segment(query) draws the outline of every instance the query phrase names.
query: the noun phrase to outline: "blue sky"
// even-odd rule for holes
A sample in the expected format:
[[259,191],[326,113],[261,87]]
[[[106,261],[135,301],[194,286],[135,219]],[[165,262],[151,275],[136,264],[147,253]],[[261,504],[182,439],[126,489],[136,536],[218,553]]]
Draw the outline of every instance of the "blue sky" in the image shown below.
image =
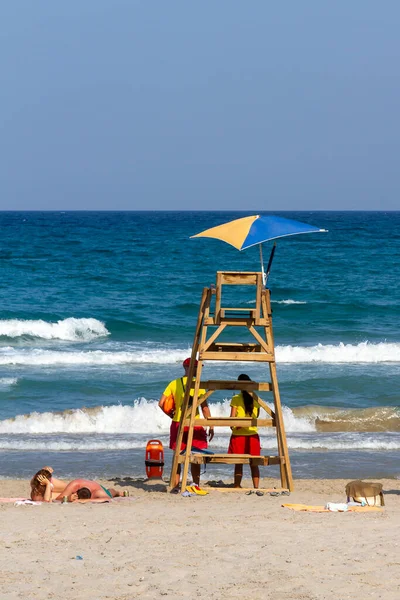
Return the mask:
[[343,0],[295,0],[279,3],[266,0],[179,0],[74,0],[67,2],[21,0],[2,4],[0,42],[0,210],[198,209],[278,210],[400,210],[399,127],[400,85],[399,68],[400,46],[398,1]]

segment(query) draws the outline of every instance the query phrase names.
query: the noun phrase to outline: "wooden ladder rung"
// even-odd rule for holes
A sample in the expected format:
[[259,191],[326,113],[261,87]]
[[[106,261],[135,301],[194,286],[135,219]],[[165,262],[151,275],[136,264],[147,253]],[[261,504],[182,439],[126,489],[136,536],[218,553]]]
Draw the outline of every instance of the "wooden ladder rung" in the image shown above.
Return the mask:
[[[275,422],[271,419],[254,419],[250,417],[211,417],[206,419],[202,418],[195,419],[195,426],[210,427],[218,426],[223,427],[271,427],[275,426]],[[189,416],[185,423],[185,427],[190,423],[190,418]]]
[[[285,464],[285,460],[283,456],[255,456],[247,454],[203,454],[192,451],[189,458],[189,462],[193,464],[220,463],[218,464],[247,464],[268,466],[267,465]],[[185,461],[185,455],[179,455],[179,462],[182,463]]]
[[226,307],[220,309],[220,317],[223,318],[227,316],[232,316],[233,314],[237,314],[242,315],[242,313],[248,313],[253,318],[255,318],[256,314],[256,309],[250,308],[226,308]]
[[228,352],[241,352],[254,353],[261,352],[262,348],[259,343],[233,342],[215,342],[210,344],[207,351],[218,352],[218,351],[223,352],[223,351]]
[[[243,390],[251,392],[254,391],[272,391],[272,384],[268,382],[259,382],[243,380],[208,380],[206,381],[201,381],[199,385],[200,389],[211,390]],[[191,387],[194,388],[196,383],[193,380]]]
[[209,347],[204,351],[200,346],[199,351],[199,360],[228,360],[237,361],[241,360],[245,361],[270,362],[274,362],[274,356],[273,351],[267,352],[268,348],[264,348],[260,344],[254,343],[243,343],[221,342],[217,342],[209,345]]
[[199,360],[231,361],[252,362],[274,362],[274,355],[272,354],[261,352],[212,352],[208,351],[206,352],[200,352],[199,356]]
[[239,317],[230,316],[220,317],[210,316],[204,319],[204,324],[208,326],[214,326],[219,325],[222,323],[233,326],[244,326],[248,327],[252,325],[266,327],[270,327],[270,323],[268,319],[248,316],[248,317],[243,316]]

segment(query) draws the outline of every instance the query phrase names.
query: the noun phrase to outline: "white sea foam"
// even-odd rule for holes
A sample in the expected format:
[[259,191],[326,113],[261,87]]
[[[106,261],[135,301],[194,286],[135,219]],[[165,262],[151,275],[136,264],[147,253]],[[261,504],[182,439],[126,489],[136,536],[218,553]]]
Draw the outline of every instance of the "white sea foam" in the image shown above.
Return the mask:
[[0,349],[0,365],[14,365],[39,366],[74,366],[78,367],[83,366],[110,366],[147,363],[152,364],[173,364],[180,363],[191,353],[187,348],[182,350],[164,349],[145,349],[141,348],[134,351],[105,351],[101,350],[91,351],[61,351],[41,349],[18,349],[10,347],[5,347]]
[[54,323],[47,322],[42,320],[21,320],[17,319],[5,320],[0,320],[0,336],[11,338],[16,338],[24,336],[48,340],[58,339],[68,341],[81,341],[86,342],[101,337],[109,335],[109,332],[103,323],[93,318],[75,318],[71,317]]
[[326,345],[320,344],[308,347],[302,346],[278,346],[276,349],[276,356],[277,362],[284,363],[313,363],[311,362],[348,364],[361,363],[383,363],[400,362],[400,343],[370,343],[367,341],[357,344],[348,344],[340,343],[336,345],[330,344]]
[[2,386],[3,387],[7,388],[9,387],[17,384],[18,380],[17,378],[3,377],[5,378],[0,378],[0,390]]
[[[400,450],[400,439],[392,440],[387,437],[375,437],[371,436],[363,439],[360,435],[349,437],[344,434],[339,434],[335,437],[323,436],[316,436],[311,439],[309,438],[303,439],[300,437],[292,437],[289,435],[287,439],[289,449],[308,450],[329,450],[333,451],[350,450],[358,450],[391,451]],[[269,437],[261,436],[261,445],[264,450],[271,450],[276,448],[276,439]]]
[[[299,301],[291,299],[285,299],[281,300],[271,300],[271,303],[287,305],[294,305],[307,304],[307,302],[305,301]],[[256,302],[255,300],[251,300],[246,302],[248,304],[255,304]]]
[[[158,409],[157,401],[141,398],[132,405],[101,406],[91,409],[74,410],[61,413],[34,413],[0,421],[0,450],[25,450],[70,451],[123,450],[143,448],[147,436],[160,438],[168,447],[170,419]],[[297,417],[290,408],[283,406],[283,413],[289,448],[301,450],[400,450],[400,437],[398,433],[388,432],[370,433],[350,432],[318,433],[315,429],[315,417]],[[266,430],[260,430],[261,444],[264,450],[274,452],[276,448],[276,431],[270,428]],[[229,428],[218,428],[212,447],[215,450],[226,448],[230,434]],[[221,416],[229,414],[230,399],[211,405],[213,416]]]
[[0,421],[0,434],[95,434],[134,434],[162,432],[169,432],[170,419],[160,411],[156,401],[148,401],[142,398],[132,406],[124,405],[103,406],[95,409],[83,410],[79,409],[60,413],[47,412],[43,413],[34,412],[27,415],[19,415],[12,419]]
[[[31,451],[43,450],[47,451],[68,451],[72,452],[93,451],[112,451],[136,449],[143,450],[146,444],[145,436],[114,435],[100,434],[88,436],[81,435],[77,436],[61,434],[52,436],[42,435],[24,437],[18,436],[1,436],[0,441],[0,451],[8,450]],[[289,450],[312,451],[347,451],[351,450],[372,451],[400,451],[400,439],[393,440],[385,436],[364,438],[357,436],[350,438],[342,434],[335,437],[317,436],[303,438],[288,434],[287,439]],[[276,435],[260,435],[263,452],[275,454],[277,450]],[[217,435],[212,442],[210,449],[215,452],[222,451],[228,447],[230,432],[225,435],[221,434]],[[169,438],[168,432],[151,434],[157,436],[167,449]]]
[[[5,440],[0,440],[0,450],[35,451],[43,450],[47,451],[64,452],[106,451],[119,450],[144,449],[146,442],[136,439],[112,439],[108,438],[90,439],[62,439],[64,440],[53,439],[49,441],[47,438],[42,437],[34,440],[9,439]],[[164,445],[168,446],[167,437],[161,440]]]
[[[0,434],[120,434],[165,434],[169,433],[170,419],[159,410],[157,401],[141,398],[132,405],[124,405],[102,406],[91,409],[78,409],[61,413],[46,412],[42,413],[34,412],[27,415],[19,415],[14,418],[0,421]],[[287,432],[312,432],[316,430],[313,422],[303,417],[296,418],[290,408],[283,406],[283,415]],[[223,416],[230,413],[230,399],[222,402],[212,404],[212,414],[216,416]],[[222,433],[230,432],[229,428],[220,429]]]
[[[107,367],[119,365],[140,364],[155,364],[164,365],[181,363],[191,351],[187,349],[158,348],[158,349],[140,346],[124,351],[101,350],[91,351],[62,351],[42,349],[22,349],[10,347],[4,347],[0,349],[0,365],[6,366],[11,365],[42,366],[74,366],[78,367],[87,366],[102,366]],[[318,344],[314,346],[276,346],[276,358],[278,363],[302,364],[307,363],[341,364],[388,363],[400,363],[400,343],[376,343],[362,342],[358,344]]]
[[307,302],[305,301],[299,301],[291,299],[285,299],[283,300],[271,300],[271,304],[272,303],[287,305],[296,305],[307,304]]

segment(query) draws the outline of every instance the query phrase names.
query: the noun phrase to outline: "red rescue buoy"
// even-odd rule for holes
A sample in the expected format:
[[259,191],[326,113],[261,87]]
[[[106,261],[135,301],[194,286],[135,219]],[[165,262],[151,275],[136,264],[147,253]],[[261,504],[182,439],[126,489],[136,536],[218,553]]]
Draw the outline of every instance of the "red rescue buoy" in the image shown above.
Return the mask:
[[145,458],[146,472],[148,479],[155,478],[162,478],[163,473],[164,459],[164,454],[162,442],[158,440],[151,440],[147,442]]

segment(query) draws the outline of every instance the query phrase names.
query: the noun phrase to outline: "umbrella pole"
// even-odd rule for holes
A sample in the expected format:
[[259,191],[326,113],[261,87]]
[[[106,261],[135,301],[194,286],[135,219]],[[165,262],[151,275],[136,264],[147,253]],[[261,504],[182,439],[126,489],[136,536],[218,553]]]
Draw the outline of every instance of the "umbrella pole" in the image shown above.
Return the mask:
[[[264,285],[266,286],[270,272],[275,251],[276,247],[276,243],[275,242],[272,248],[268,264],[267,268],[267,272],[265,276],[265,281]],[[264,275],[263,276],[264,278]]]
[[261,243],[259,244],[260,258],[262,274],[262,279],[264,287],[266,284],[267,279],[266,276],[264,269],[263,255],[262,250],[262,245]]

